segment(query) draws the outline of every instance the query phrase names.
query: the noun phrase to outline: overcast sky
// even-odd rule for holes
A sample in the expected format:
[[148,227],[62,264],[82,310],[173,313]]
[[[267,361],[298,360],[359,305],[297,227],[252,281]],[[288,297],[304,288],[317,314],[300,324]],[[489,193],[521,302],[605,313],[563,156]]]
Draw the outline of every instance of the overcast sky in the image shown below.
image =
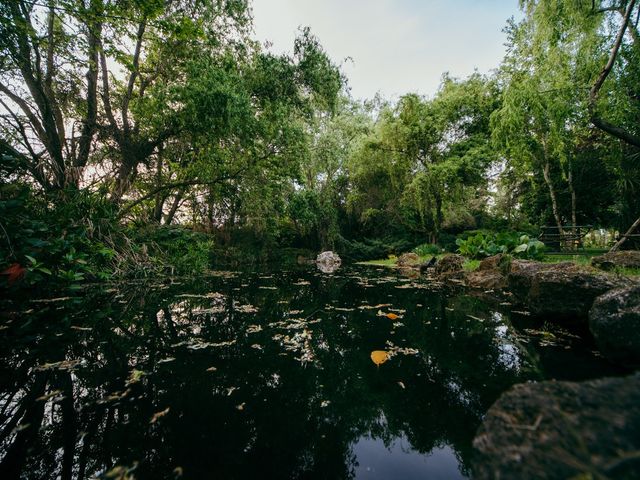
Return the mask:
[[255,30],[258,40],[272,42],[274,52],[291,52],[298,26],[309,26],[334,61],[343,64],[354,98],[372,98],[378,91],[386,97],[393,97],[410,92],[431,95],[437,90],[442,73],[447,71],[458,78],[468,75],[476,68],[483,74],[497,67],[504,54],[505,35],[501,32],[509,16],[519,17],[518,0],[253,0]]

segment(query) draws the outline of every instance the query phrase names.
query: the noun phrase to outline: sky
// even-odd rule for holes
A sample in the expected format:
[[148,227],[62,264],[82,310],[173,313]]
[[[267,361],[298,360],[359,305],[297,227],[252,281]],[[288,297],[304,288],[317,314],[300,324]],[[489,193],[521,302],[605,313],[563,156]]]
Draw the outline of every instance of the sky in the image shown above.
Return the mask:
[[291,52],[298,27],[309,26],[334,62],[339,63],[349,80],[352,96],[359,99],[372,98],[378,91],[386,98],[395,98],[405,93],[416,93],[431,96],[436,92],[443,73],[448,72],[455,77],[464,77],[476,70],[485,74],[498,66],[505,52],[504,44],[506,37],[502,30],[510,16],[520,17],[517,0],[253,0],[254,26],[257,40],[271,42],[274,53]]

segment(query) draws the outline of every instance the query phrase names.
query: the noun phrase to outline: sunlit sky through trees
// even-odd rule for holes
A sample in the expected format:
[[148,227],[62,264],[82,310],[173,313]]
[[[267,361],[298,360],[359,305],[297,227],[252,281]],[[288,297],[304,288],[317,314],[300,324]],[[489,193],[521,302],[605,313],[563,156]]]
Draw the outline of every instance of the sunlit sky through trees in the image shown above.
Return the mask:
[[505,52],[505,35],[502,31],[509,16],[520,17],[517,0],[253,0],[256,36],[262,42],[271,41],[276,52],[290,52],[298,26],[309,26],[335,61],[343,64],[343,70],[348,77],[353,96],[357,98],[371,98],[378,92],[387,97],[396,97],[409,91],[431,96],[436,90],[443,72],[450,72],[452,76],[463,77],[477,69],[484,74],[497,67]]

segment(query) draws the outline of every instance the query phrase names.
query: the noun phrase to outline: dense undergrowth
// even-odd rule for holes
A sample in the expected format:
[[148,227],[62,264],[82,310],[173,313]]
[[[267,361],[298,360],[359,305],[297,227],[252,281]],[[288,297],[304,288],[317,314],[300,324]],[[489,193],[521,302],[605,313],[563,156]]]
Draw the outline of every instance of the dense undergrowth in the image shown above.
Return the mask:
[[[200,231],[188,225],[177,226],[135,222],[123,222],[114,203],[99,194],[81,190],[68,190],[46,195],[32,190],[28,185],[4,184],[0,190],[0,270],[3,274],[0,288],[43,288],[54,285],[60,288],[78,288],[84,283],[125,279],[148,278],[167,275],[199,275],[209,270],[229,268],[250,268],[258,264],[297,262],[301,257],[311,259],[321,247],[309,244],[301,237],[262,238],[248,230],[238,229],[230,239],[222,241],[219,235]],[[533,236],[522,232],[475,230],[455,234],[443,232],[439,244],[417,242],[414,237],[390,236],[379,238],[347,239],[339,235],[334,249],[349,263],[385,259],[378,264],[395,263],[395,256],[412,251],[425,259],[448,252],[460,253],[469,258],[467,268],[473,269],[480,259],[499,253],[508,253],[515,257],[550,261],[542,244]]]

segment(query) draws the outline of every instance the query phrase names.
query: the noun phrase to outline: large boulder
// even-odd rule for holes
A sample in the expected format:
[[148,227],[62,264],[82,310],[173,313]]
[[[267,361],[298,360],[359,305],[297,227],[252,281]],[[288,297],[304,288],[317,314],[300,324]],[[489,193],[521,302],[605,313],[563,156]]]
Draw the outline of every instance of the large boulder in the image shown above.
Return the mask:
[[619,251],[607,253],[603,255],[594,257],[592,258],[591,263],[593,266],[604,270],[611,270],[617,267],[626,268],[633,268],[640,269],[640,251],[634,250],[627,251]]
[[438,275],[458,273],[463,271],[463,266],[466,259],[462,256],[457,254],[451,254],[443,256],[436,264],[435,269],[435,273]]
[[478,271],[498,270],[503,271],[505,274],[509,272],[511,261],[511,255],[501,253],[493,256],[488,257],[482,260],[478,267]]
[[475,271],[467,273],[465,277],[465,284],[470,288],[482,290],[501,291],[507,287],[507,278],[502,271],[498,269],[490,270],[481,270],[479,269]]
[[319,270],[320,270],[324,273],[332,273],[340,267],[341,263],[341,259],[335,252],[331,251],[326,251],[319,254],[316,259],[316,264]]
[[523,304],[533,315],[551,317],[555,320],[578,319],[586,318],[595,298],[611,289],[628,285],[628,281],[601,273],[587,267],[582,267],[570,262],[566,262],[551,264],[521,260],[512,260],[510,267],[510,271],[507,279],[509,288],[518,302]]
[[412,267],[417,266],[420,262],[420,258],[417,254],[412,252],[408,252],[401,255],[396,261],[396,265],[400,267]]
[[503,394],[487,413],[473,442],[475,453],[472,468],[475,479],[538,479],[601,478],[636,479],[640,477],[640,374],[624,378],[606,378],[582,383],[564,382],[550,382],[519,384]]
[[589,327],[601,352],[608,358],[614,362],[631,366],[640,366],[640,286],[636,285],[631,287],[612,290],[598,297],[589,312]]
[[511,263],[511,256],[504,254],[499,254],[484,259],[481,261],[477,270],[467,273],[465,278],[467,286],[475,289],[495,291],[503,291],[507,286],[507,276],[509,272]]

